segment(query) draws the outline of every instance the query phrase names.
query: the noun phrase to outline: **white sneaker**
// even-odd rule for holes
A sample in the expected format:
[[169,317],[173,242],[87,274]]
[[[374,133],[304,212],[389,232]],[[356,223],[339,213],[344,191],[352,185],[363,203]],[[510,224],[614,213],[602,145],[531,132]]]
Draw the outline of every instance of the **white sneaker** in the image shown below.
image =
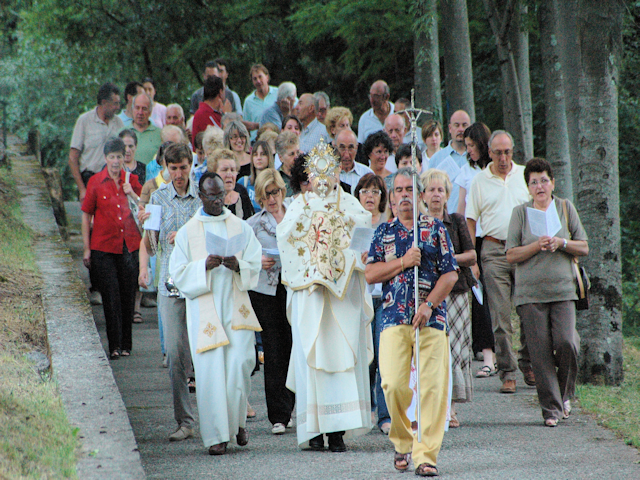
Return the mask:
[[280,435],[285,433],[286,429],[285,425],[282,423],[277,423],[273,425],[272,430],[272,434],[276,435]]

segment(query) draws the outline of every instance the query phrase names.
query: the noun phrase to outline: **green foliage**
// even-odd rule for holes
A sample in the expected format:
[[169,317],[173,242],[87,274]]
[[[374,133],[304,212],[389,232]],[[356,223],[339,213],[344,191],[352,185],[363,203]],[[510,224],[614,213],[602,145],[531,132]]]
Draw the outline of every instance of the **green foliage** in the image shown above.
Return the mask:
[[628,7],[623,34],[624,55],[619,94],[619,151],[620,207],[621,220],[623,288],[623,334],[628,335],[640,335],[640,216],[640,181],[638,183],[637,162],[640,157],[640,145],[638,141],[640,137],[640,70],[640,2],[631,2]]

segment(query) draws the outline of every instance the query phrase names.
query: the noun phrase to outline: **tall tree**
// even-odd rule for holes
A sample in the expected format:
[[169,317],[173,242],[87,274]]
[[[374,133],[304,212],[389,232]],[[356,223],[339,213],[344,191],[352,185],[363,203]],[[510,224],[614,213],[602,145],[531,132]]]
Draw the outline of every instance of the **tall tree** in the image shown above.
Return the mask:
[[437,0],[414,0],[413,8],[415,12],[414,33],[414,68],[415,100],[418,107],[431,111],[436,119],[442,122],[442,107],[440,77],[439,44],[438,39]]
[[543,72],[545,104],[546,136],[546,158],[550,163],[554,172],[556,191],[559,196],[573,200],[573,192],[571,174],[571,158],[567,125],[567,120],[563,80],[563,76],[567,70],[560,57],[560,21],[559,0],[540,0],[538,8],[538,19]]
[[[515,15],[519,10],[519,0],[483,0],[485,8],[496,44],[501,73],[504,120],[504,126],[513,136],[515,141],[514,152],[514,161],[522,163],[533,156],[532,131],[527,132],[527,124],[525,120],[525,111],[531,111],[529,92],[529,105],[525,107],[521,88],[518,67],[515,57],[514,47],[510,39],[511,35],[510,30],[513,28],[520,29],[519,16]],[[520,75],[529,75],[528,62],[526,68],[520,64]],[[521,41],[519,48],[521,56],[526,42]]]
[[514,19],[511,23],[508,34],[513,53],[518,81],[518,85],[522,107],[522,120],[524,127],[525,137],[524,150],[525,154],[524,159],[526,161],[533,157],[533,113],[530,76],[529,47],[529,30],[528,7],[523,2],[519,1],[515,3],[514,14]]
[[442,41],[444,53],[445,81],[445,89],[447,104],[445,115],[447,120],[454,111],[462,109],[466,111],[474,122],[475,116],[475,108],[473,88],[472,60],[470,43],[467,4],[466,0],[441,0],[440,7],[442,22],[446,26],[442,30]]
[[622,0],[580,0],[578,12],[578,31],[581,54],[579,139],[580,143],[574,189],[577,207],[590,239],[590,253],[584,262],[591,275],[591,307],[578,318],[578,327],[582,340],[582,353],[580,363],[580,379],[585,382],[618,386],[623,379],[622,332],[622,300],[618,161],[618,81],[622,44],[622,22],[624,5]]
[[580,108],[580,88],[581,54],[578,32],[578,16],[579,0],[563,0],[558,2],[559,12],[558,18],[559,28],[560,61],[566,74],[562,76],[565,99],[565,105],[567,121],[567,130],[571,162],[572,178],[572,192],[576,190],[575,181],[579,173],[577,166],[577,161],[579,149],[579,120],[581,115]]

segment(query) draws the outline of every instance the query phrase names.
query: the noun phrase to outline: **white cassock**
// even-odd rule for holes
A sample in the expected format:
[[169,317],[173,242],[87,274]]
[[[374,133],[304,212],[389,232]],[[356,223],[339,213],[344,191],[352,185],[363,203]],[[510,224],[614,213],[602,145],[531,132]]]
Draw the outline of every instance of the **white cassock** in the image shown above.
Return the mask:
[[348,248],[354,227],[371,227],[371,216],[353,196],[346,194],[341,190],[334,192],[323,200],[314,194],[301,194],[289,205],[284,220],[277,226],[277,239],[282,261],[282,282],[288,286],[287,312],[292,328],[293,345],[286,387],[296,393],[297,439],[301,447],[308,447],[308,441],[322,433],[345,431],[345,438],[366,434],[371,428],[371,415],[369,377],[369,364],[373,358],[373,348],[370,324],[373,316],[371,297],[367,290],[360,253]]
[[[251,227],[225,208],[221,216],[211,216],[204,214],[201,208],[192,219],[179,230],[175,239],[175,247],[170,259],[169,272],[179,290],[186,298],[187,326],[190,346],[197,383],[197,398],[201,434],[205,447],[229,441],[237,435],[239,427],[246,427],[247,398],[250,392],[250,376],[255,365],[254,332],[261,330],[251,306],[247,291],[257,286],[261,265],[262,248]],[[194,244],[202,240],[203,245],[205,230],[223,238],[229,238],[240,232],[246,237],[246,244],[242,252],[236,255],[239,259],[240,272],[234,272],[222,265],[209,271],[205,269],[206,249],[197,256]]]

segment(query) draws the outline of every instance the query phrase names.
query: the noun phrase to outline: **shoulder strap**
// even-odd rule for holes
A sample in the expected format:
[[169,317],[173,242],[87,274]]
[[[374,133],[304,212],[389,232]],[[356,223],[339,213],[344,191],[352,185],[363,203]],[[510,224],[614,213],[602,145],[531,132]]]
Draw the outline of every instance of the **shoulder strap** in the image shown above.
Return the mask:
[[568,212],[566,204],[567,204],[567,200],[565,198],[562,203],[563,210],[565,221],[567,225],[567,230],[569,234],[569,238],[571,241],[572,237],[568,222]]

